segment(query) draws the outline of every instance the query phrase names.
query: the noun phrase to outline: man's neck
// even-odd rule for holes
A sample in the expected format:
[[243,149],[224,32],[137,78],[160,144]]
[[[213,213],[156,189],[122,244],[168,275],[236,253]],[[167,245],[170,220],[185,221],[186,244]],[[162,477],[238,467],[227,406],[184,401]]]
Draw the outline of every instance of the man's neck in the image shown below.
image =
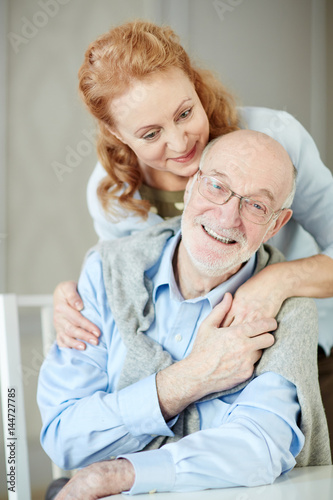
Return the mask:
[[237,272],[242,267],[240,266],[217,276],[210,276],[199,270],[194,264],[188,255],[181,240],[174,253],[173,260],[173,266],[174,276],[180,292],[184,299],[191,299],[205,295],[218,286],[226,281]]

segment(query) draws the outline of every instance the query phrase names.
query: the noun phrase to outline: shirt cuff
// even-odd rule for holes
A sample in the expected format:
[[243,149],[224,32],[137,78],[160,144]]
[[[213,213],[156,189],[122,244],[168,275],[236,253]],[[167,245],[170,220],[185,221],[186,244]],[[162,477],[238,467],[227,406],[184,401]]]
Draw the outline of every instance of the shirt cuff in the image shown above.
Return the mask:
[[135,470],[135,480],[131,489],[127,492],[123,492],[131,495],[145,493],[165,492],[173,490],[175,482],[175,466],[171,455],[167,450],[159,449],[126,455],[122,455],[117,457],[126,459],[131,462]]
[[133,436],[150,435],[154,437],[158,435],[169,436],[174,436],[171,427],[175,424],[177,417],[166,423],[160,408],[157,394],[156,383],[156,374],[153,374],[123,389],[118,392],[118,402],[120,411],[125,425],[128,430]]

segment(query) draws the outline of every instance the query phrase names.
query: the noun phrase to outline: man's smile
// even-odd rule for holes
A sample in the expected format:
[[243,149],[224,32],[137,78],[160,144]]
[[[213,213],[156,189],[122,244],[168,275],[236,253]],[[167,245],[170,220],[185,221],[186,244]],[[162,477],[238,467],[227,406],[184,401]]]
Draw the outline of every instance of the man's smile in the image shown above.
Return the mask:
[[207,226],[202,225],[202,226],[204,230],[208,235],[212,237],[216,240],[221,242],[225,244],[233,244],[238,243],[234,240],[226,237],[224,237],[218,234],[213,230],[212,229],[207,227]]

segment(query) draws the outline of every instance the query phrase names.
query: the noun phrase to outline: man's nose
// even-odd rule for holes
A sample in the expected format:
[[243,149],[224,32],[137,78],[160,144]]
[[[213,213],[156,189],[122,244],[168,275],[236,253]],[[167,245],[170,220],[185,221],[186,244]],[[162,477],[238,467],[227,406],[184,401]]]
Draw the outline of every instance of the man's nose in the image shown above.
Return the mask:
[[216,206],[218,220],[227,228],[237,227],[241,224],[240,209],[240,199],[235,196],[231,196],[229,200],[225,204]]

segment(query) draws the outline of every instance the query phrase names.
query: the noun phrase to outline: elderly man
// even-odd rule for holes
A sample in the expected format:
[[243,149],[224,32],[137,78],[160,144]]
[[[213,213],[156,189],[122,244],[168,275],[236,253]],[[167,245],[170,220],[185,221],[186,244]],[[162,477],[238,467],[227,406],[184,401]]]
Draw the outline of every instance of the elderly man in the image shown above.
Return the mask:
[[[41,439],[46,451],[56,463],[65,468],[89,466],[81,471],[66,485],[57,498],[93,499],[125,491],[135,494],[151,491],[178,491],[271,483],[281,474],[298,465],[330,464],[329,439],[317,381],[316,351],[317,339],[315,307],[310,299],[289,299],[284,303],[276,320],[259,320],[241,325],[223,326],[223,320],[231,307],[232,293],[253,274],[283,258],[275,249],[261,244],[276,233],[289,220],[295,183],[294,168],[285,150],[275,141],[264,134],[242,130],[227,135],[210,143],[204,153],[198,174],[188,181],[180,232],[178,219],[166,222],[138,235],[104,244],[87,259],[78,287],[85,305],[84,314],[101,328],[103,333],[99,347],[89,346],[82,352],[54,347],[41,369],[38,398],[43,420]],[[252,375],[253,365],[260,357],[261,350],[269,347],[265,352]]]

